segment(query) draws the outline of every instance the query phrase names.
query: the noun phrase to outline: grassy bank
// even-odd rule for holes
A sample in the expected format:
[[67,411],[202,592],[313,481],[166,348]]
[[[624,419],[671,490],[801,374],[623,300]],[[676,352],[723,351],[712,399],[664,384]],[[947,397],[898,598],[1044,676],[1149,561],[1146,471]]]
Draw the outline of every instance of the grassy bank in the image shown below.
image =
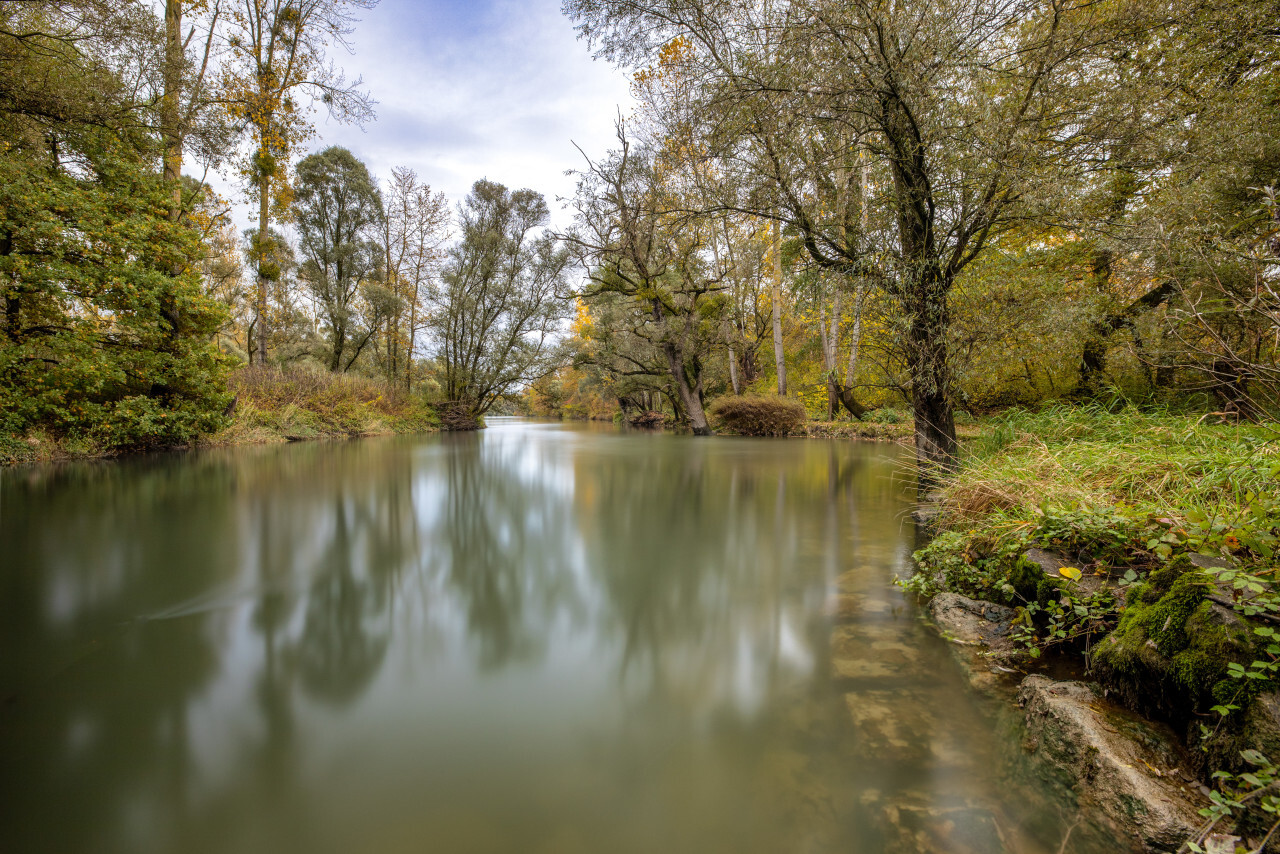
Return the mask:
[[[1103,580],[1091,585],[1119,592],[1115,614],[1090,614],[1090,619],[1117,617],[1123,609],[1123,589],[1139,583],[1180,556],[1196,556],[1195,562],[1262,577],[1263,588],[1235,596],[1263,606],[1270,591],[1280,525],[1280,433],[1275,425],[1226,425],[1191,416],[1055,406],[1038,413],[1016,412],[988,422],[978,436],[962,445],[963,464],[942,486],[938,537],[917,556],[924,569],[912,584],[925,595],[944,589],[1030,606],[1021,556],[1032,547],[1060,554],[1080,576],[1068,572],[1059,582],[1069,588],[1086,578]],[[1066,638],[1037,635],[1031,639],[1049,643]],[[1095,633],[1110,623],[1086,626]]]
[[1280,517],[1280,426],[1223,424],[1189,415],[1054,406],[1039,413],[1014,412],[988,422],[978,437],[962,445],[963,465],[943,484],[938,536],[916,555],[920,570],[906,585],[927,596],[948,591],[1017,608],[1012,633],[1031,661],[1049,649],[1078,659],[1090,677],[1135,711],[1171,724],[1182,736],[1198,772],[1219,787],[1221,819],[1228,823],[1249,804],[1280,808],[1280,724],[1274,704],[1254,701],[1280,693],[1280,593],[1276,580]]
[[236,372],[229,381],[229,389],[236,397],[232,422],[224,429],[201,442],[213,446],[340,438],[431,431],[438,428],[438,416],[421,398],[387,387],[384,383],[359,376],[306,371],[286,372],[273,370],[253,369]]
[[[420,398],[365,377],[306,371],[285,371],[255,368],[238,370],[228,378],[228,389],[236,398],[225,427],[192,443],[197,446],[222,446],[271,443],[317,439],[337,439],[398,433],[430,432],[439,428],[437,413]],[[114,447],[92,437],[56,436],[42,431],[23,436],[0,436],[0,465],[109,457],[148,448]]]

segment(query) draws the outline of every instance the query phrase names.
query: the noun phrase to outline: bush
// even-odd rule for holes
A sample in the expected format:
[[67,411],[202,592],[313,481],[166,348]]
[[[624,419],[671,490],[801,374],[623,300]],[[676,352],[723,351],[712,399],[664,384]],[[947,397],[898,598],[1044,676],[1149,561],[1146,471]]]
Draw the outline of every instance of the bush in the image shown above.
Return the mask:
[[754,436],[786,436],[801,429],[807,418],[807,413],[803,405],[797,401],[777,396],[751,396],[728,396],[717,399],[710,408],[711,417],[733,433]]

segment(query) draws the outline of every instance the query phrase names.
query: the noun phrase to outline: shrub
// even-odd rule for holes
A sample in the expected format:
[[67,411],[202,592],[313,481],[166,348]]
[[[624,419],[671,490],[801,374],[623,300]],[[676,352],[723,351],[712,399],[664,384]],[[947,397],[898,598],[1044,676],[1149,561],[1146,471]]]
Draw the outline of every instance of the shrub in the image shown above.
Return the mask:
[[711,416],[730,431],[743,435],[758,436],[784,436],[799,430],[807,419],[807,413],[803,405],[797,401],[777,396],[728,396],[717,399],[710,408]]

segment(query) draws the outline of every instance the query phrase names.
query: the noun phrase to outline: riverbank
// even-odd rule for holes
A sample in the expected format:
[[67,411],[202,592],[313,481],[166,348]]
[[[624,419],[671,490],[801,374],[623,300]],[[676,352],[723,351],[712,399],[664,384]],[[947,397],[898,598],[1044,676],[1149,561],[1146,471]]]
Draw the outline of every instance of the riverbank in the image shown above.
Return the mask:
[[[962,633],[956,614],[977,612],[993,622],[967,640],[985,649],[976,670],[1005,672],[1017,679],[1049,653],[1072,662],[1087,681],[1031,686],[1023,682],[1029,738],[1042,749],[1046,698],[1077,697],[1062,714],[1079,723],[1085,711],[1110,705],[1175,733],[1181,768],[1156,773],[1153,781],[1181,774],[1208,795],[1201,827],[1186,827],[1190,838],[1235,826],[1243,840],[1262,844],[1280,803],[1280,644],[1280,596],[1275,579],[1280,523],[1280,429],[1274,426],[1224,424],[1193,416],[1054,406],[1039,413],[1005,413],[964,446],[961,468],[941,486],[936,537],[916,555],[919,572],[905,585],[931,600],[936,622],[949,634]],[[1116,729],[1103,715],[1090,733]],[[1099,755],[1082,742],[1073,748],[1082,756]]]
[[[792,436],[815,438],[836,438],[877,441],[890,441],[910,444],[914,442],[914,424],[907,414],[901,420],[883,421],[868,420],[862,421],[808,421]],[[983,434],[983,428],[975,423],[965,423],[956,425],[957,438],[963,441],[974,440]]]
[[[222,429],[202,437],[185,447],[218,447],[325,439],[343,439],[392,434],[433,432],[439,429],[439,415],[421,399],[364,377],[317,372],[262,369],[242,369],[228,377],[228,389],[234,400]],[[94,437],[56,436],[42,432],[20,437],[0,436],[0,465],[107,458],[148,448],[110,446]]]

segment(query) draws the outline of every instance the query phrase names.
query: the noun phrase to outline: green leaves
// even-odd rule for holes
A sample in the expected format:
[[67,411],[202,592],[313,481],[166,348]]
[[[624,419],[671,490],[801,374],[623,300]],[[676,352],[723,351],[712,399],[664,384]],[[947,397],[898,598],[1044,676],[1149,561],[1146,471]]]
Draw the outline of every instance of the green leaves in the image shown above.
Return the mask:
[[0,273],[6,285],[2,294],[11,310],[0,333],[0,429],[19,435],[36,430],[109,448],[182,444],[221,425],[226,404],[224,362],[208,341],[222,323],[222,309],[203,294],[196,266],[204,251],[199,235],[191,226],[168,221],[166,188],[128,141],[100,128],[67,135],[64,152],[91,164],[79,174],[56,171],[13,150],[0,152],[0,235],[4,236]]

